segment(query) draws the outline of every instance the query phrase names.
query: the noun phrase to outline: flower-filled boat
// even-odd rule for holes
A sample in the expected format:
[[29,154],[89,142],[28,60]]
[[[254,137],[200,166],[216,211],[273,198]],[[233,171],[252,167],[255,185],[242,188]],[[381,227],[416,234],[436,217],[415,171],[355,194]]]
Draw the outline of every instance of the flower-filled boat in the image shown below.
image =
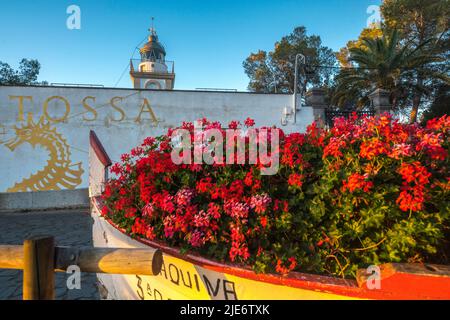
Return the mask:
[[[450,187],[448,147],[449,141],[450,117],[432,120],[424,127],[402,124],[385,115],[380,117],[337,119],[332,129],[323,129],[313,124],[306,133],[285,134],[277,128],[255,128],[252,119],[246,119],[244,127],[234,120],[225,129],[218,123],[203,119],[197,125],[186,123],[157,138],[150,137],[111,167],[112,163],[95,133],[91,132],[90,147],[90,189],[94,244],[99,247],[154,248],[164,252],[161,274],[152,277],[137,275],[98,275],[106,296],[115,299],[210,299],[234,300],[255,299],[450,299],[450,268],[448,264],[449,206],[448,200]],[[109,178],[109,167],[113,177]]]

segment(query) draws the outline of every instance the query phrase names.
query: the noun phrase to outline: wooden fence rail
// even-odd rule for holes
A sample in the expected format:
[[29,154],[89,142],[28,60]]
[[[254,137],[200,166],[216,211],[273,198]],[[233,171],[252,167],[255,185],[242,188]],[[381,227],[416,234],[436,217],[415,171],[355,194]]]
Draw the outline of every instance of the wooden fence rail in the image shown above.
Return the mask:
[[23,246],[17,245],[0,245],[0,269],[23,269],[23,300],[54,300],[54,272],[65,272],[69,266],[77,265],[82,272],[93,273],[123,274],[158,275],[162,267],[163,259],[161,250],[148,249],[96,248],[86,247],[76,248],[55,246],[53,236],[34,236],[25,240]]

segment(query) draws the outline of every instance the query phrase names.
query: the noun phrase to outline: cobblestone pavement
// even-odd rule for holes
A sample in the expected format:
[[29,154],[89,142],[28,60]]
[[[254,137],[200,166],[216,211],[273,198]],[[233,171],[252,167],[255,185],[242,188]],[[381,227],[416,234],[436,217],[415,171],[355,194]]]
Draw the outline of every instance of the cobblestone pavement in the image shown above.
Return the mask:
[[[63,211],[32,212],[28,213],[0,213],[0,244],[22,245],[25,238],[32,235],[51,235],[55,236],[57,245],[68,246],[92,246],[92,220],[89,214],[88,210],[67,210]],[[81,289],[68,290],[66,283],[67,279],[70,275],[65,273],[56,273],[55,279],[56,299],[67,300],[95,300],[99,299],[99,295],[96,283],[96,274],[81,274]],[[22,299],[22,270],[5,270],[0,269],[0,300],[18,300]]]

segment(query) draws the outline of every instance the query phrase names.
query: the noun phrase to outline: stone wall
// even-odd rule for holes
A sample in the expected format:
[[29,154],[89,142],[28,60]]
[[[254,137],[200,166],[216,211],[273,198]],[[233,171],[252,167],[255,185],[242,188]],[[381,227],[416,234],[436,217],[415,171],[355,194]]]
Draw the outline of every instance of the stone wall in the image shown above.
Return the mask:
[[282,126],[281,121],[285,109],[292,110],[293,99],[292,95],[278,94],[259,94],[240,92],[178,91],[141,90],[104,88],[39,86],[22,87],[17,86],[0,86],[0,178],[0,192],[17,192],[88,188],[88,167],[89,135],[90,129],[95,132],[113,161],[118,161],[121,155],[142,142],[145,137],[166,133],[168,128],[180,125],[184,121],[194,121],[203,117],[226,124],[232,120],[244,121],[248,117],[255,119],[257,126],[278,126],[287,132],[294,131],[304,131],[314,118],[313,109],[309,107],[298,108],[296,123],[290,120],[286,126]]

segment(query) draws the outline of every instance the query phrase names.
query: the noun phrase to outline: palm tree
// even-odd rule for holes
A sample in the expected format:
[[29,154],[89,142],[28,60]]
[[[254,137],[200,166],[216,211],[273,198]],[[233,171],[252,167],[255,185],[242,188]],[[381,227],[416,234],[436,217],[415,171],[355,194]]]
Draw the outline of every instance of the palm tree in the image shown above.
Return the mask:
[[[343,68],[336,78],[337,84],[333,101],[339,105],[343,105],[347,101],[355,101],[359,107],[367,105],[369,94],[378,88],[384,89],[390,92],[394,110],[404,107],[411,94],[426,93],[426,87],[412,80],[417,78],[417,74],[431,76],[446,82],[450,81],[447,75],[435,71],[426,67],[433,63],[442,61],[441,57],[429,53],[425,48],[432,39],[413,49],[407,45],[401,46],[397,30],[393,30],[387,34],[383,33],[383,37],[375,38],[362,38],[362,46],[350,49],[350,61],[356,64],[356,68]],[[413,109],[409,120],[416,122],[418,106],[413,102]]]

